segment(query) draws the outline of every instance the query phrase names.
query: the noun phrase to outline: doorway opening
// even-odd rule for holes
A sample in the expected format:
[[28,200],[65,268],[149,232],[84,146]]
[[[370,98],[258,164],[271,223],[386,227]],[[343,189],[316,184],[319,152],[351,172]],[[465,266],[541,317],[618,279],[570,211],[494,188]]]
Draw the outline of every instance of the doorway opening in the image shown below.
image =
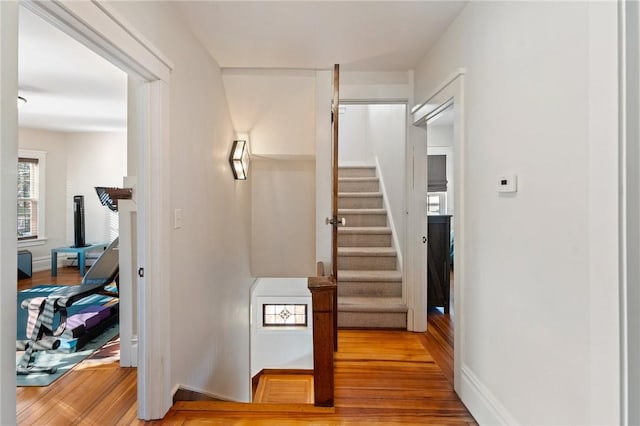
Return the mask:
[[[454,345],[454,301],[453,297],[454,279],[454,258],[455,234],[454,230],[455,210],[455,191],[454,130],[453,103],[426,121],[427,139],[427,180],[426,184],[427,202],[426,222],[427,234],[427,335],[428,339],[440,342],[440,345],[433,345],[429,347],[442,348],[442,352],[433,350],[433,354],[450,382],[454,381],[453,365],[451,361]],[[442,356],[448,352],[449,356]]]
[[407,170],[412,171],[407,180],[408,207],[407,212],[408,234],[414,237],[407,241],[408,259],[408,273],[411,277],[415,324],[426,326],[427,337],[435,340],[443,355],[442,369],[454,385],[454,389],[460,394],[464,385],[464,342],[462,338],[464,331],[465,258],[465,198],[464,194],[465,146],[463,90],[465,69],[458,69],[449,79],[444,82],[422,103],[411,109],[412,124],[423,129],[409,140],[410,150],[407,156]]
[[[164,154],[168,146],[169,101],[171,64],[160,52],[148,43],[133,36],[130,24],[122,22],[109,6],[88,3],[26,2],[20,5],[29,9],[127,73],[138,84],[132,89],[136,101],[131,112],[135,126],[133,135],[137,172],[136,196],[138,212],[135,222],[138,243],[136,249],[137,258],[136,273],[139,335],[138,348],[140,362],[138,368],[138,417],[142,419],[161,418],[171,406],[170,382],[170,365],[163,361],[169,358],[170,348],[162,332],[169,327],[167,316],[159,314],[169,309],[168,295],[170,270],[169,232],[163,225],[169,221],[168,198],[164,189],[168,184],[168,158]],[[18,7],[2,7],[3,19],[3,35],[2,55],[3,63],[17,63],[18,27]],[[18,147],[18,131],[14,114],[7,114],[2,121],[3,134],[9,137],[3,141],[2,155],[12,158]],[[17,74],[2,73],[2,87],[9,93],[18,93]],[[18,242],[8,237],[4,239],[7,256],[3,256],[3,265],[11,266],[16,262],[9,260],[8,253],[16,248]],[[3,211],[15,209],[16,197],[5,190],[2,197]],[[2,380],[1,392],[3,396],[15,395],[14,380]],[[3,300],[15,300],[16,290],[10,286],[5,286],[2,295]],[[4,323],[3,335],[9,337],[15,328],[15,321],[11,320]],[[3,360],[13,356],[5,352],[9,345],[3,345]],[[2,398],[13,406],[14,397]],[[3,403],[3,418],[11,419],[11,415],[6,417]],[[153,292],[148,284],[153,282]]]
[[[62,286],[80,284],[86,271],[96,260],[102,249],[119,236],[119,216],[101,204],[94,188],[98,186],[119,187],[127,171],[127,74],[26,8],[19,6],[18,92],[23,104],[18,108],[19,187],[24,188],[18,199],[18,247],[30,260],[34,276],[25,276],[18,282],[18,290],[49,291],[51,285]],[[98,325],[101,330],[107,322],[114,323],[99,334],[95,327],[87,327],[87,320],[92,326],[98,313],[85,321],[80,321],[81,314],[69,318],[69,324],[75,324],[74,339],[64,339],[66,345],[82,343],[94,334],[105,340],[104,333],[117,334],[117,298],[105,297],[101,302],[110,304]],[[24,311],[19,309],[18,338],[23,338]],[[119,341],[113,336],[115,350],[110,358],[117,361],[119,357]],[[67,248],[97,246],[93,249],[71,252]],[[19,384],[30,383],[30,376],[19,376]],[[85,309],[78,304],[72,310]],[[102,305],[96,301],[95,309]],[[73,346],[77,352],[83,348]]]
[[338,217],[346,220],[338,230],[339,321],[338,327],[408,328],[408,311],[403,278],[404,216],[404,205],[406,126],[406,103],[378,102],[361,102],[354,103],[341,102],[339,106],[339,123]]

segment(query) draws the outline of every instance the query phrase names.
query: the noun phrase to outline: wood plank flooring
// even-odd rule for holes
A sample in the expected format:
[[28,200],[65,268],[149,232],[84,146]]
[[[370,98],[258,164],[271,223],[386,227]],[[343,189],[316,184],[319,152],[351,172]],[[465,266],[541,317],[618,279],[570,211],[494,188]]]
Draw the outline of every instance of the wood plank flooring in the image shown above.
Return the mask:
[[255,405],[234,404],[231,411],[227,405],[207,402],[177,402],[163,421],[173,424],[187,425],[192,424],[269,424],[300,425],[314,423],[326,425],[349,424],[475,424],[474,420],[456,395],[450,382],[423,345],[419,333],[373,330],[339,330],[339,352],[336,356],[335,383],[335,408],[333,412],[295,409],[288,405],[276,405],[268,409],[262,407],[258,410],[254,409]]
[[[336,388],[335,409],[321,409],[308,404],[249,404],[198,402],[177,402],[162,421],[144,422],[137,420],[136,385],[136,369],[121,369],[116,362],[101,364],[79,365],[49,387],[17,389],[17,406],[18,424],[86,425],[165,424],[185,425],[196,424],[237,425],[251,424],[264,425],[306,425],[312,423],[327,425],[352,424],[476,424],[453,390],[453,335],[447,315],[441,317],[429,315],[429,333],[368,330],[339,330],[340,351],[336,357]],[[78,269],[63,268],[55,281],[35,274],[30,283],[21,282],[18,287],[25,288],[38,284],[73,283],[73,273],[79,283]]]
[[313,385],[313,376],[297,374],[290,375],[284,374],[264,374],[260,379],[253,403],[269,403],[273,404],[286,403],[290,403],[313,404],[314,400]]

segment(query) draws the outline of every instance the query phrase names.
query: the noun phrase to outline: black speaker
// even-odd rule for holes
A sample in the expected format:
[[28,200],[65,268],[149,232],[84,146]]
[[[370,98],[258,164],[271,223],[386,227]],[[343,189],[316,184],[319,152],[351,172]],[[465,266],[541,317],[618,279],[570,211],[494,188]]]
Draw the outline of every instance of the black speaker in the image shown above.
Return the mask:
[[85,232],[84,209],[84,197],[80,195],[73,196],[74,214],[74,247],[85,247]]

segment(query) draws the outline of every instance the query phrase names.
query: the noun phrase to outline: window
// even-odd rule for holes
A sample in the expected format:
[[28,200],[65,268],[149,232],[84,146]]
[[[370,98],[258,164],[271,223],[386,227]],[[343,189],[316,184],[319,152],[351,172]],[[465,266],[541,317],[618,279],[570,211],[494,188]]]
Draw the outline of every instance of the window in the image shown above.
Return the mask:
[[263,304],[263,326],[284,326],[307,327],[307,304]]
[[427,198],[427,214],[446,214],[446,192],[434,192],[432,193],[428,193]]
[[34,240],[44,240],[44,174],[45,153],[40,151],[32,151],[20,150],[18,162],[17,179],[17,236],[19,241]]

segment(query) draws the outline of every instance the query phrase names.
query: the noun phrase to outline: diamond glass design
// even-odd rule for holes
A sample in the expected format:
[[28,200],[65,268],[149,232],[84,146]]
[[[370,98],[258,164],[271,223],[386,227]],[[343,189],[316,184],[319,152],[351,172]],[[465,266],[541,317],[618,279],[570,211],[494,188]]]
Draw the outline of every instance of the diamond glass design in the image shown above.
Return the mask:
[[307,327],[307,304],[263,304],[263,326],[278,326],[301,327]]

